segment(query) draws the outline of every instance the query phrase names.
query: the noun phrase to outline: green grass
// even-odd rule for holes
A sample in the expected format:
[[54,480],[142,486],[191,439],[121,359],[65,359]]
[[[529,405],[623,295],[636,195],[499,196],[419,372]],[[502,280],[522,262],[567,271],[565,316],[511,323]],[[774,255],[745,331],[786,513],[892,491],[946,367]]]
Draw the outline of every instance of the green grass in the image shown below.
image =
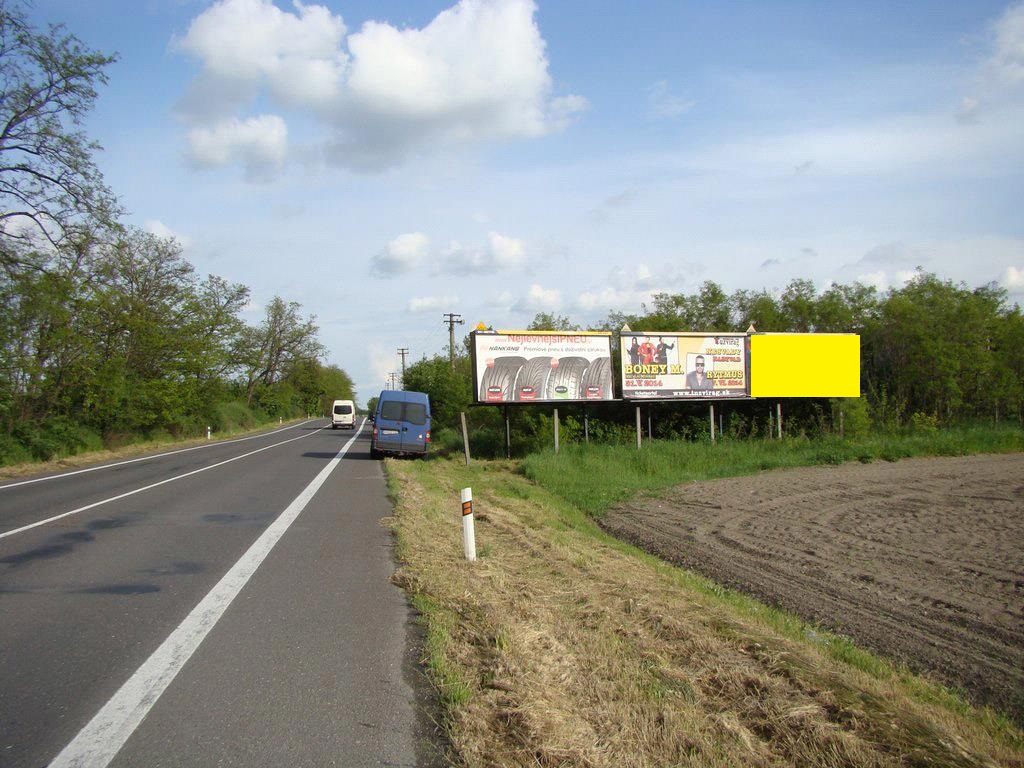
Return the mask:
[[548,451],[530,455],[522,461],[523,470],[528,478],[557,494],[587,514],[598,517],[611,506],[645,492],[653,492],[680,484],[717,478],[755,474],[760,471],[793,467],[843,463],[849,461],[891,461],[916,456],[951,456],[1024,451],[1024,432],[1020,428],[989,425],[916,434],[884,435],[842,439],[835,437],[815,439],[795,438],[778,441],[721,441],[713,445],[708,442],[664,441],[646,442],[639,451],[633,446],[591,445],[566,445],[558,454]]
[[431,677],[439,692],[442,705],[447,712],[469,700],[473,694],[473,688],[463,676],[460,667],[449,658],[449,653],[452,646],[451,635],[456,629],[460,620],[458,614],[424,593],[412,594],[411,601],[415,609],[421,614],[426,631],[424,650],[426,663],[430,671]]

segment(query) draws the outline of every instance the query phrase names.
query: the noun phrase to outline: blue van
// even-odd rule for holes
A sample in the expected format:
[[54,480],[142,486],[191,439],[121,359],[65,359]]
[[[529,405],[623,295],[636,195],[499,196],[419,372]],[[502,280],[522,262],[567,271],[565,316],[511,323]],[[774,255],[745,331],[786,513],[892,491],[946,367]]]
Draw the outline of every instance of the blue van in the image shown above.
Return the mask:
[[375,412],[371,440],[371,457],[377,458],[385,454],[404,454],[426,456],[429,447],[431,422],[429,397],[423,392],[392,390],[385,390],[380,393]]

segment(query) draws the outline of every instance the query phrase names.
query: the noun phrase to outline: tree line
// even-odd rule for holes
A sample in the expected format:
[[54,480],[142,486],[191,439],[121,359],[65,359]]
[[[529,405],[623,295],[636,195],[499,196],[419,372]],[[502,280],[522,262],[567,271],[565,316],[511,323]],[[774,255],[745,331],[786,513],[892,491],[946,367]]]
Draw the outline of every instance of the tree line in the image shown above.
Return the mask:
[[[744,331],[751,326],[762,332],[838,332],[859,334],[861,343],[861,399],[792,398],[783,400],[788,434],[818,435],[837,431],[837,414],[842,410],[846,432],[927,429],[979,420],[1024,422],[1024,316],[1002,287],[991,283],[973,289],[919,269],[904,286],[884,291],[859,283],[833,285],[820,292],[810,280],[794,279],[780,293],[766,289],[725,292],[719,284],[707,280],[693,293],[659,293],[636,314],[612,310],[594,329],[613,332],[613,367],[618,367],[618,333],[626,324],[635,331]],[[421,360],[406,370],[406,387],[431,394],[437,439],[459,449],[458,413],[469,412],[479,454],[499,455],[504,449],[504,425],[499,409],[488,407],[471,408],[473,388],[468,336],[452,367],[447,356]],[[709,433],[706,402],[646,404],[656,437],[698,438]],[[720,404],[726,435],[743,438],[769,436],[772,403],[735,401]],[[551,444],[550,407],[512,408],[515,449],[525,451]],[[633,409],[625,405],[589,405],[591,439],[628,442],[635,426]],[[528,326],[534,330],[585,330],[568,316],[540,312]],[[559,408],[566,439],[581,439],[581,406]],[[794,376],[803,376],[794,360]]]
[[324,365],[315,317],[304,316],[300,305],[275,296],[265,307],[261,321],[251,325],[242,320],[251,295],[248,287],[211,275],[201,279],[174,238],[164,238],[125,225],[118,198],[105,184],[93,156],[99,149],[80,129],[115,56],[94,52],[58,24],[43,31],[31,27],[19,2],[0,0],[0,464],[169,434],[178,436],[253,424],[265,420],[326,411],[330,398],[355,396],[351,379],[340,367]]

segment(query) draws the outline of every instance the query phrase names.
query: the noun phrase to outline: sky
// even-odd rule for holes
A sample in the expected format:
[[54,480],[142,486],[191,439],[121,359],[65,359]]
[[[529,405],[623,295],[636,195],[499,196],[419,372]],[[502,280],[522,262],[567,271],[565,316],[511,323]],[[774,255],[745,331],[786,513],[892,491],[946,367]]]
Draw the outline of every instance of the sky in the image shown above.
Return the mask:
[[657,292],[692,293],[710,279],[729,292],[742,288],[782,291],[793,278],[810,279],[818,289],[859,280],[883,290],[900,286],[919,268],[973,287],[996,281],[1024,304],[1024,2],[873,2],[722,2],[570,0],[330,0],[295,3],[278,0],[35,0],[29,15],[38,24],[61,22],[93,49],[118,55],[84,129],[103,146],[97,164],[127,210],[125,222],[178,240],[196,270],[251,287],[246,321],[257,324],[273,296],[296,302],[317,320],[330,362],[354,378],[360,403],[377,394],[401,364],[397,349],[407,348],[410,362],[446,351],[446,312],[462,315],[457,341],[479,322],[501,329],[524,328],[538,311],[564,315],[584,326],[600,323],[610,311],[635,312]]

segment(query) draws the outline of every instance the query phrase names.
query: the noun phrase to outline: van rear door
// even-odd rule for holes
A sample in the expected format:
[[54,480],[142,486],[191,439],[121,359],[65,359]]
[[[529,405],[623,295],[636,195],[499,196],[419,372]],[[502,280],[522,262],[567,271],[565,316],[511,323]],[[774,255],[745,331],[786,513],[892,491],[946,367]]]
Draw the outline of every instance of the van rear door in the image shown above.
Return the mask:
[[402,451],[403,435],[403,409],[404,403],[398,400],[388,399],[380,404],[379,415],[375,423],[377,434],[376,444],[379,450],[398,452]]
[[428,423],[428,417],[426,403],[411,401],[405,403],[402,431],[402,451],[422,453],[427,451],[427,441],[426,434],[429,428]]

